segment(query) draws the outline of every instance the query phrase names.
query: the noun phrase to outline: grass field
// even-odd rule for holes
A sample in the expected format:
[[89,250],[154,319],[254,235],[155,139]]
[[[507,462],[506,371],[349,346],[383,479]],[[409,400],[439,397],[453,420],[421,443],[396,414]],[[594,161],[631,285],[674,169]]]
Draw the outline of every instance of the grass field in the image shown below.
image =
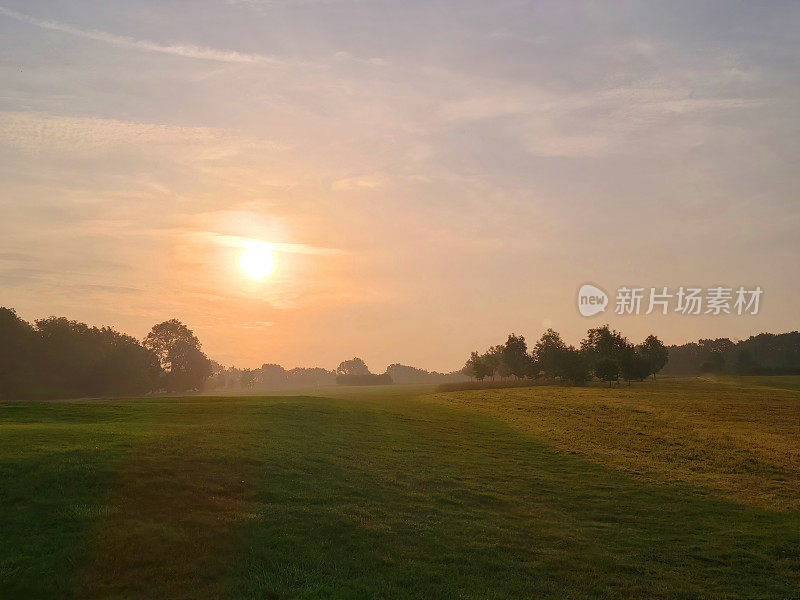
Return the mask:
[[800,585],[800,389],[798,377],[714,381],[664,381],[614,389],[542,387],[435,394],[429,386],[323,390],[326,397],[296,396],[198,397],[114,401],[0,404],[0,598],[771,598],[797,598]]

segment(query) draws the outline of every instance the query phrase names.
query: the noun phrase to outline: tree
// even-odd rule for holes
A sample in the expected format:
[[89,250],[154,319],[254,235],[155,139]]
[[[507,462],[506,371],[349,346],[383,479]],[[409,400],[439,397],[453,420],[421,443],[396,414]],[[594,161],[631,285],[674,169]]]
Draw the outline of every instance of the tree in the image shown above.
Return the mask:
[[256,372],[250,369],[244,369],[241,374],[240,380],[240,384],[243,389],[249,389],[253,388],[256,382]]
[[34,388],[43,385],[37,376],[42,370],[42,349],[39,336],[31,325],[17,316],[16,312],[11,308],[0,307],[0,372],[0,398],[9,398],[29,396]]
[[638,353],[647,363],[647,375],[652,374],[655,381],[656,373],[662,370],[668,361],[669,353],[667,349],[664,345],[656,336],[651,334],[647,337],[643,343],[639,345],[637,349]]
[[288,375],[286,370],[281,365],[275,364],[268,364],[264,363],[260,369],[260,379],[262,384],[266,387],[280,387],[286,384],[288,380]]
[[472,351],[470,358],[465,365],[464,371],[471,376],[475,377],[478,381],[482,381],[493,373],[493,368],[487,361],[485,355],[481,355],[476,351]]
[[526,376],[532,379],[536,379],[540,376],[541,372],[541,366],[532,353],[527,355],[527,359]]
[[539,366],[541,371],[544,371],[546,375],[553,377],[557,376],[557,372],[560,364],[564,361],[563,354],[567,347],[557,332],[551,328],[548,328],[534,347],[534,353],[535,359]]
[[136,340],[109,327],[97,328],[61,317],[53,317],[37,320],[35,327],[20,319],[13,310],[0,307],[0,397],[21,398],[72,397],[140,394],[154,389],[159,371],[157,358]]
[[646,357],[640,351],[641,346],[636,348],[630,347],[620,355],[618,360],[620,368],[620,375],[629,383],[633,380],[643,381],[650,373],[650,364]]
[[700,366],[700,371],[704,373],[722,373],[725,369],[725,360],[724,356],[721,352],[715,351],[710,353],[709,353],[704,361]]
[[337,375],[354,376],[352,375],[359,376],[371,374],[366,364],[361,358],[356,357],[352,359],[343,361],[339,365],[336,371]]
[[620,372],[620,366],[617,361],[612,358],[606,357],[601,357],[595,362],[594,371],[595,376],[604,381],[608,381],[610,387],[613,381],[618,381]]
[[621,335],[618,331],[610,329],[608,325],[604,325],[600,327],[588,330],[587,335],[581,342],[581,351],[587,358],[592,368],[595,368],[596,363],[602,359],[609,359],[617,361],[620,354],[624,352],[629,346],[627,339]]
[[585,356],[579,351],[572,346],[568,346],[555,352],[556,375],[564,382],[574,385],[584,385],[590,379],[590,369]]
[[166,391],[177,392],[202,389],[204,382],[212,374],[212,367],[211,362],[201,350],[199,340],[188,327],[175,318],[154,326],[143,341],[144,346],[152,351],[158,358],[163,372],[162,383]]
[[519,379],[526,376],[529,369],[530,360],[527,351],[527,345],[524,337],[513,334],[509,335],[507,340],[501,351],[502,362],[506,365],[510,373]]
[[754,375],[760,373],[762,369],[753,356],[750,351],[745,348],[738,349],[734,370],[737,375]]

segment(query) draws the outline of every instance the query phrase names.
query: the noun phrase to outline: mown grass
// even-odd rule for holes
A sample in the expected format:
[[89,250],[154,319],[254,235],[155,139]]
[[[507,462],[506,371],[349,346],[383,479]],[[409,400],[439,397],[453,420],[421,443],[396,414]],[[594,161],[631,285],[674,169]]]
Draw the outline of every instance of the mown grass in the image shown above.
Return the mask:
[[[560,401],[580,432],[572,449],[565,449],[558,437],[508,418],[512,403],[486,396],[484,405],[454,393],[413,399],[423,388],[337,391],[339,398],[275,397],[156,399],[138,402],[0,404],[0,598],[792,598],[800,585],[799,511],[782,500],[746,502],[708,481],[646,477],[585,450],[594,414],[572,400]],[[675,383],[678,391],[705,403],[702,389]],[[504,394],[540,394],[545,388],[500,391]],[[594,430],[601,441],[609,420],[600,420]],[[605,396],[594,401],[615,407],[617,400]],[[512,402],[538,403],[525,396]],[[628,390],[596,390],[605,395]],[[669,426],[660,435],[675,436]],[[764,411],[776,408],[765,400]]]
[[800,506],[800,394],[787,388],[767,387],[751,378],[737,379],[729,378],[723,381],[675,380],[652,381],[612,389],[551,387],[450,393],[431,396],[430,400],[500,419],[520,431],[548,441],[562,451],[578,454],[606,466],[619,469],[648,481],[702,486],[742,503],[780,510],[797,510]]

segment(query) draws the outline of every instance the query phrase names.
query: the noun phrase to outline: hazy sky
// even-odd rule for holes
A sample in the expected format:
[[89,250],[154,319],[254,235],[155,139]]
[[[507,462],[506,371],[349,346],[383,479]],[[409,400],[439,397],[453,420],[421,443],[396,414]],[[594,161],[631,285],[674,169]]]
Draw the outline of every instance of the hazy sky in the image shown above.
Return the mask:
[[[470,351],[501,342],[511,330],[534,340],[550,324],[575,344],[588,327],[609,322],[636,341],[653,331],[668,343],[800,328],[800,35],[800,2],[608,2],[285,0],[167,1],[0,1],[0,301],[28,320],[54,314],[115,327],[141,338],[158,321],[177,316],[195,330],[211,358],[241,367],[265,362],[333,367],[344,358],[360,355],[377,372],[392,361],[444,370],[460,368]],[[762,285],[764,293],[758,316],[579,316],[574,295],[588,281],[613,293],[619,286]],[[245,278],[236,264],[246,238],[276,243],[274,274],[258,283]]]

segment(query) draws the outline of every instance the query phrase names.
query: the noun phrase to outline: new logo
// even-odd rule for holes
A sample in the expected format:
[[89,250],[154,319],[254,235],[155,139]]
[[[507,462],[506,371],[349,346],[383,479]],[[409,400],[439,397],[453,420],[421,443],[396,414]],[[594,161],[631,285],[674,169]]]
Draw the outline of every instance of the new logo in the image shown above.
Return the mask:
[[608,304],[608,296],[603,290],[591,284],[585,284],[580,287],[578,294],[578,307],[580,314],[586,317],[592,316],[604,311]]

